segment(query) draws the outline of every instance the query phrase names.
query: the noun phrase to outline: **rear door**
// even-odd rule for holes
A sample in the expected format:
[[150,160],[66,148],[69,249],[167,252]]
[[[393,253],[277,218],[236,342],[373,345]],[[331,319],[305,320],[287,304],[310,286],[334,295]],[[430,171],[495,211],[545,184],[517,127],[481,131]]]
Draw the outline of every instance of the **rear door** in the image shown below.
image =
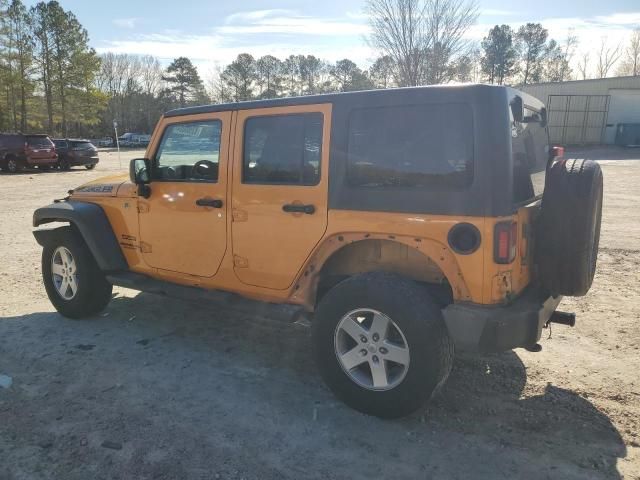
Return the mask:
[[233,161],[232,210],[232,235],[235,273],[242,282],[251,285],[281,290],[290,287],[300,269],[323,236],[327,225],[328,166],[330,138],[331,104],[323,104],[247,110],[237,112]]

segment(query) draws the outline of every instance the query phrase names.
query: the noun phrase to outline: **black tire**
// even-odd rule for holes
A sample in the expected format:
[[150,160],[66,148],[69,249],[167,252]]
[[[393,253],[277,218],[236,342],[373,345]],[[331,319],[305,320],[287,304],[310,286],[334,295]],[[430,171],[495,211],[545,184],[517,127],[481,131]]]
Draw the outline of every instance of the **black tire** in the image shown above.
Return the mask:
[[22,170],[24,166],[21,161],[16,158],[12,156],[8,156],[5,161],[4,165],[4,169],[8,172],[14,174],[14,173],[18,173]]
[[[104,309],[111,299],[112,291],[112,285],[108,283],[92,255],[78,232],[71,227],[63,227],[55,230],[43,250],[42,257],[42,270],[43,280],[47,294],[51,302],[58,312],[67,318],[78,319],[94,315]],[[76,264],[77,290],[74,297],[68,300],[59,293],[54,283],[52,272],[52,260],[57,247],[64,247],[69,250]]]
[[85,164],[85,168],[88,170],[91,170],[95,168],[96,164],[88,164],[86,166]]
[[[312,332],[314,351],[317,364],[323,379],[335,395],[351,407],[364,413],[384,418],[397,418],[414,412],[435,394],[448,378],[453,362],[453,346],[444,323],[440,308],[425,288],[410,280],[395,274],[379,272],[370,272],[350,277],[332,288],[322,299],[316,311]],[[377,310],[390,318],[401,330],[406,340],[410,354],[409,364],[403,379],[395,386],[387,390],[372,390],[359,385],[345,371],[338,360],[334,338],[341,320],[347,313],[360,308]]]
[[547,175],[536,239],[536,257],[540,282],[552,295],[579,296],[585,295],[591,287],[596,269],[601,224],[603,193],[603,177],[600,165],[593,161],[581,159],[561,160],[552,165]]
[[59,159],[58,165],[60,170],[67,171],[71,170],[71,166],[68,160],[64,159],[60,160]]
[[44,171],[48,171],[52,168],[48,165],[42,165],[38,167],[39,170]]

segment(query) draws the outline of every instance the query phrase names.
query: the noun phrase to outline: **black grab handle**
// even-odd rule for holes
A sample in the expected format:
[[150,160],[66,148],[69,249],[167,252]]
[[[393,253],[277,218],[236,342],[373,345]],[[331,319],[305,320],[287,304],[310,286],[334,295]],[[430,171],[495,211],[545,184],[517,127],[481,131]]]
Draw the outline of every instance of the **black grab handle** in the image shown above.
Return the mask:
[[285,204],[282,208],[283,211],[289,213],[303,213],[311,215],[311,214],[315,213],[315,209],[314,205],[308,204],[310,205],[289,204]]
[[196,200],[196,205],[217,208],[222,208],[223,204],[222,200],[218,199],[205,198],[201,198]]

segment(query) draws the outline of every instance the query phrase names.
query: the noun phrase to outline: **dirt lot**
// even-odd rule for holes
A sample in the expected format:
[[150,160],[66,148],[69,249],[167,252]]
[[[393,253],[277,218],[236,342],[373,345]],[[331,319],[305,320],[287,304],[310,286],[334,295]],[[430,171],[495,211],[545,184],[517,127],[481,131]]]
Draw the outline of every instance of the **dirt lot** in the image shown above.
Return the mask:
[[[640,478],[640,151],[602,150],[580,153],[602,161],[605,177],[605,210],[598,271],[593,289],[585,298],[565,300],[560,308],[578,313],[577,328],[557,327],[543,334],[541,354],[519,351],[490,356],[459,356],[448,384],[439,398],[416,415],[397,421],[384,421],[357,413],[335,400],[321,382],[311,360],[308,328],[283,322],[276,307],[253,312],[235,305],[196,305],[120,289],[105,313],[88,321],[70,321],[56,314],[47,299],[40,279],[40,249],[31,235],[31,211],[84,182],[119,168],[116,154],[103,152],[97,170],[48,173],[31,172],[13,176],[0,175],[0,373],[12,377],[12,386],[0,389],[0,479],[317,479],[583,478]],[[123,155],[123,168],[139,151]]]

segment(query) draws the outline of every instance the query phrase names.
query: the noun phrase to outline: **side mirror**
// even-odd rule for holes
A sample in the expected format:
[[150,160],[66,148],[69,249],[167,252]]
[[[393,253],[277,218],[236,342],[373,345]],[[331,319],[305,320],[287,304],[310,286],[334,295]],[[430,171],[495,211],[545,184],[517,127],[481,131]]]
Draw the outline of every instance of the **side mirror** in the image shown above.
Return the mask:
[[513,121],[518,122],[522,122],[524,115],[524,107],[522,98],[520,96],[516,96],[510,101],[510,106],[513,118]]
[[131,181],[138,186],[138,195],[139,195],[145,198],[149,198],[151,190],[148,184],[150,183],[150,175],[151,165],[149,160],[144,158],[140,158],[131,160],[129,172]]

